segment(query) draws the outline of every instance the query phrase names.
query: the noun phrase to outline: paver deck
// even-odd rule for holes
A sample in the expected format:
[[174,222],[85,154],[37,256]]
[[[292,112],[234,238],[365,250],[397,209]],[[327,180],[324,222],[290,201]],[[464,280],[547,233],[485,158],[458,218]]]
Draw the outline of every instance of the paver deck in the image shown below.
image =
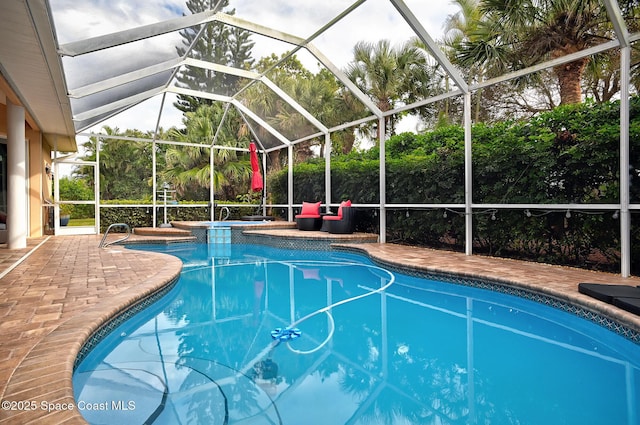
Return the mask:
[[[58,236],[29,240],[27,249],[12,251],[0,248],[0,398],[5,403],[0,411],[0,424],[85,424],[74,404],[71,377],[75,358],[80,348],[96,328],[144,295],[154,292],[177,277],[181,269],[181,262],[176,258],[164,254],[129,250],[116,246],[105,249],[97,248],[101,236]],[[583,281],[640,285],[640,277],[625,279],[617,275],[564,267],[433,250],[392,244],[365,243],[349,245],[387,263],[431,271],[463,274],[468,276],[498,278],[511,284],[539,290],[595,309],[640,330],[640,318],[617,308],[578,293],[577,284]]]
[[[74,407],[71,380],[74,360],[84,341],[103,323],[140,297],[155,291],[177,277],[182,267],[181,261],[169,255],[130,250],[115,246],[107,249],[99,249],[100,236],[60,236],[48,238],[23,261],[0,280],[0,391],[3,404],[0,413],[0,424],[37,424],[85,423],[77,410],[64,410],[63,407]],[[17,252],[1,249],[0,257],[16,257]],[[44,407],[54,403],[54,410],[49,412]],[[41,241],[29,241],[31,247]],[[22,254],[28,254],[28,250],[20,250]]]

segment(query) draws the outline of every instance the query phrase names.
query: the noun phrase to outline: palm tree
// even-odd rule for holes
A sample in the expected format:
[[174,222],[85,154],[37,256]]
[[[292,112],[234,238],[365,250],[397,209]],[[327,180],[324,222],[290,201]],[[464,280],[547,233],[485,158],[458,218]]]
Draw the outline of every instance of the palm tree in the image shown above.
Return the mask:
[[[354,48],[354,59],[347,67],[347,75],[363,92],[369,95],[379,109],[384,112],[393,109],[401,103],[409,103],[415,99],[427,96],[431,90],[430,84],[433,74],[433,67],[430,66],[425,52],[416,45],[415,40],[410,40],[397,47],[391,46],[390,40],[380,40],[376,44],[362,41],[357,43]],[[388,121],[390,135],[395,133],[395,126],[398,118],[390,117]],[[378,129],[378,139],[379,141],[382,129]]]
[[[274,54],[259,61],[256,70],[261,73],[269,70],[267,77],[315,118],[329,128],[349,120],[362,117],[344,100],[343,90],[333,74],[326,69],[322,69],[315,74],[305,68],[295,55],[289,58],[279,67],[270,69],[288,53],[280,57]],[[309,121],[263,84],[254,84],[243,92],[242,101],[252,110],[287,137],[291,139],[300,138],[319,131]],[[313,155],[312,146],[318,146],[323,153],[324,137],[296,144],[296,162],[302,161]],[[334,134],[333,140],[342,151],[349,151],[353,145],[353,138],[338,137]],[[269,144],[278,142],[261,129],[257,128],[260,138]],[[278,168],[277,156],[280,151],[271,151],[270,157],[273,168]]]
[[[479,6],[480,0],[455,0],[451,3],[458,5],[460,11],[447,17],[444,24],[445,34],[442,43],[449,58],[453,63],[457,62],[456,54],[460,50],[463,43],[471,41],[480,24],[486,18]],[[486,73],[484,63],[474,63],[465,70],[468,77],[473,81],[481,81]],[[475,105],[475,122],[479,121],[482,102],[482,90],[479,90],[474,97]]]
[[[484,66],[498,73],[502,73],[531,66],[544,60],[557,58],[586,49],[606,40],[610,25],[602,2],[595,0],[480,0],[479,7],[483,15],[471,37],[461,42],[457,56],[458,62],[466,66]],[[561,104],[580,103],[582,99],[581,84],[582,76],[590,58],[583,58],[557,66],[552,69],[558,80]]]
[[620,76],[620,69],[619,52],[615,50],[610,50],[594,56],[585,69],[585,76],[584,80],[585,92],[598,103],[610,101],[620,90],[621,81]]
[[[332,73],[324,68],[317,73],[299,78],[288,79],[283,88],[288,93],[303,107],[319,121],[328,127],[336,126],[348,121],[352,121],[365,116],[363,107],[355,104],[355,97],[341,85]],[[298,128],[309,134],[318,130],[298,115],[277,114],[283,128]],[[340,135],[332,134],[332,140],[333,148],[344,153],[351,152],[355,139],[353,130]],[[325,139],[321,138],[309,142],[320,147],[320,156],[324,151]],[[305,159],[298,156],[299,160]],[[294,118],[289,120],[288,116]]]
[[[205,196],[203,188],[210,188],[210,149],[203,147],[171,145],[166,151],[166,169],[159,173],[162,179],[175,185],[177,191],[182,195],[189,198]],[[170,132],[171,138],[177,141],[208,145],[212,143],[224,112],[224,107],[218,103],[211,105],[202,105],[194,112],[186,112],[184,120],[186,128],[181,131],[174,129]],[[225,149],[216,149],[214,156],[214,188],[218,191],[223,191],[227,197],[234,197],[242,184],[246,184],[250,176],[251,170],[248,160],[238,156],[237,151]],[[220,146],[237,147],[247,147],[249,142],[247,136],[238,136],[239,128],[237,119],[231,109],[224,122],[215,144]]]

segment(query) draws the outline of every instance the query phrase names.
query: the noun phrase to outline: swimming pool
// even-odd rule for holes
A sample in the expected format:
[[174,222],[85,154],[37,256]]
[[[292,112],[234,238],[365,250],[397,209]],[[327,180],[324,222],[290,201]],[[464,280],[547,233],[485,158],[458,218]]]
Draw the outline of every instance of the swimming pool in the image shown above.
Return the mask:
[[[74,372],[74,391],[78,408],[89,423],[220,424],[485,424],[638,424],[640,400],[640,346],[592,323],[565,312],[513,296],[465,286],[390,273],[358,255],[336,252],[299,251],[235,244],[221,256],[215,245],[193,244],[146,247],[182,257],[185,266],[179,282],[167,295],[116,328],[85,356]],[[289,325],[300,333],[286,332]]]

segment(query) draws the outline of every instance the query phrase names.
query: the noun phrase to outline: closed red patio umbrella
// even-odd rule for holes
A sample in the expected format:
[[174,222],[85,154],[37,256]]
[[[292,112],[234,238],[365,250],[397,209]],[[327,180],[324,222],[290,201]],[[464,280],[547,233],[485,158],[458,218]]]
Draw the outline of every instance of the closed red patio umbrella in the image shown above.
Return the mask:
[[250,149],[250,158],[253,175],[252,173],[251,189],[255,192],[263,191],[263,180],[262,175],[260,171],[260,166],[257,154],[257,149],[255,143],[251,142],[249,147]]

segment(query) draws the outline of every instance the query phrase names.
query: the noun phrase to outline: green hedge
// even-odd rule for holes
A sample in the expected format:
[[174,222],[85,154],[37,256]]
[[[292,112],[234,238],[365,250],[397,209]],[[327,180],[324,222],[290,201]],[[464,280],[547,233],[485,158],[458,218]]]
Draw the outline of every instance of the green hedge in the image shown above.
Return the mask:
[[[121,201],[108,202],[100,208],[100,217],[101,231],[104,232],[108,226],[114,223],[125,223],[133,228],[140,227],[152,227],[153,223],[153,207],[150,203],[148,206],[134,206],[128,207],[124,206],[112,207],[108,206],[109,203],[122,205],[131,204],[141,205],[146,202],[131,200]],[[174,221],[210,221],[210,208],[205,206],[189,207],[185,206],[186,202],[180,205],[174,206],[169,206],[167,212],[167,219],[169,222]],[[256,205],[240,206],[227,206],[222,202],[216,204],[214,216],[216,220],[220,217],[221,208],[226,207],[230,210],[229,220],[239,219],[243,216],[256,214]],[[157,221],[158,225],[164,221],[164,206],[156,206]]]
[[[530,203],[543,204],[571,203],[606,204],[619,202],[619,102],[599,105],[589,104],[563,106],[524,122],[504,122],[493,125],[477,124],[472,127],[473,177],[473,203]],[[493,255],[593,268],[619,270],[619,221],[612,212],[586,210],[566,212],[541,209],[526,215],[523,210],[474,211],[474,251]],[[464,130],[457,125],[422,134],[407,133],[392,137],[386,142],[386,199],[388,203],[464,203]],[[387,239],[391,241],[462,250],[464,236],[464,218],[461,211],[434,210],[402,210],[387,212]],[[379,150],[375,148],[369,151],[334,156],[331,163],[332,199],[337,202],[347,198],[356,203],[379,203]],[[294,202],[324,199],[324,161],[316,159],[294,167]],[[631,99],[630,122],[631,202],[640,202],[640,100],[635,96]],[[287,203],[287,171],[272,175],[270,182],[274,203]],[[374,210],[358,209],[358,230],[378,232],[378,219]],[[640,230],[633,219],[633,269],[640,272]]]

